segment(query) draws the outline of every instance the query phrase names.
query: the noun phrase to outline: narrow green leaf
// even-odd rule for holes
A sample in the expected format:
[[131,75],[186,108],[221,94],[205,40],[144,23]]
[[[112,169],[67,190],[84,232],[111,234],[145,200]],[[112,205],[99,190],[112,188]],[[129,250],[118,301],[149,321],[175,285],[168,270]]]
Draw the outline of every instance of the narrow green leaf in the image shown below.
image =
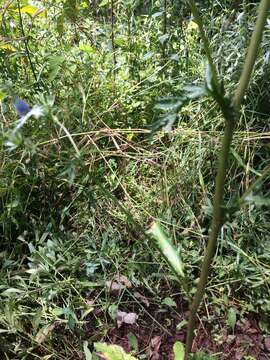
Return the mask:
[[172,131],[172,127],[177,118],[177,114],[175,113],[167,113],[163,115],[160,115],[157,120],[153,123],[150,125],[151,133],[153,133],[157,131],[162,128],[165,132],[169,132]]
[[93,358],[91,353],[89,349],[88,348],[88,342],[86,341],[83,342],[83,347],[85,358],[85,360],[92,360],[92,358]]
[[170,238],[166,235],[161,226],[158,222],[154,222],[151,226],[149,230],[147,231],[157,242],[157,244],[161,253],[164,257],[168,263],[177,275],[183,278],[185,277],[184,271],[183,268],[183,264],[177,251],[173,245]]
[[236,310],[234,308],[230,308],[228,311],[227,323],[229,327],[232,327],[230,328],[234,329],[236,322],[237,319],[236,314]]

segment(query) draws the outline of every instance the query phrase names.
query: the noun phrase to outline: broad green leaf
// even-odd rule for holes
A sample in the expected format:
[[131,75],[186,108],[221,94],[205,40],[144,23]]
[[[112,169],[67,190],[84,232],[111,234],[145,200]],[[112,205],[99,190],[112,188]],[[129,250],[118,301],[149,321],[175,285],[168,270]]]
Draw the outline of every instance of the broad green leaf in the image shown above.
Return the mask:
[[185,277],[183,263],[177,251],[173,245],[171,239],[166,235],[161,226],[158,222],[154,222],[151,226],[147,233],[151,235],[156,241],[159,249],[161,253],[164,257],[168,263],[177,275],[183,278]]
[[55,55],[57,56],[51,56],[49,59],[49,80],[51,81],[55,79],[59,72],[64,61],[65,60],[63,56]]
[[91,54],[95,53],[95,50],[91,45],[87,44],[80,44],[79,47],[79,49],[89,54]]
[[[36,13],[38,9],[36,7],[31,5],[29,5],[21,7],[21,13],[26,13],[30,15],[32,15]],[[18,11],[19,11],[19,9],[15,10]]]
[[185,353],[184,349],[184,345],[180,342],[178,341],[173,345],[174,359],[175,360],[184,360]]
[[[34,6],[30,5],[26,5],[26,6],[21,7],[21,13],[24,13],[35,17],[38,16],[45,16],[45,9],[39,9]],[[16,12],[19,12],[19,9],[16,9]]]
[[202,85],[188,85],[184,87],[184,91],[187,98],[191,100],[194,100],[199,98],[207,94],[207,90],[204,84],[200,84]]
[[51,311],[53,315],[58,316],[60,316],[64,314],[65,312],[66,311],[62,308],[58,307],[55,308],[51,310],[53,311]]
[[162,304],[172,307],[176,307],[177,305],[175,301],[171,298],[169,297],[167,297],[162,300]]
[[106,357],[106,360],[138,360],[133,356],[125,353],[125,352],[122,347],[121,347],[117,345],[108,345],[105,343],[96,343],[94,344],[96,351],[100,353]]

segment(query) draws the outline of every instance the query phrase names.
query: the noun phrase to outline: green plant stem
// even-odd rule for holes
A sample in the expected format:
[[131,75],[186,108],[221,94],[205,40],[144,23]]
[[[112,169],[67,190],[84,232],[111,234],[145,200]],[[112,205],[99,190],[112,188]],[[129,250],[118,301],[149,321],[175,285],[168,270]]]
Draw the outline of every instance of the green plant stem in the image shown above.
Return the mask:
[[190,310],[186,343],[185,355],[185,359],[188,360],[188,355],[191,351],[194,334],[194,328],[195,330],[197,312],[204,295],[211,264],[215,253],[218,235],[222,224],[223,216],[222,204],[223,202],[224,188],[230,147],[232,139],[234,127],[234,121],[227,121],[226,124],[220,156],[218,164],[218,171],[216,181],[216,188],[214,197],[213,212],[213,216],[210,230],[210,234],[201,269],[201,273],[197,289]]
[[115,50],[116,52],[115,45],[115,27],[114,10],[114,0],[111,0],[111,42],[112,46],[113,64],[114,68],[113,69],[113,75],[114,81],[115,83],[115,79],[116,63],[116,55]]
[[36,82],[38,82],[37,75],[36,75],[33,63],[31,57],[28,45],[28,41],[25,34],[23,24],[22,18],[21,11],[20,1],[18,0],[17,1],[18,10],[19,14],[19,17],[21,32],[23,39],[25,47],[26,54],[31,68],[31,70]]
[[[188,360],[189,353],[191,352],[194,335],[194,331],[196,323],[197,312],[203,298],[205,291],[208,277],[216,249],[217,239],[222,225],[223,215],[222,207],[223,203],[225,180],[228,164],[229,153],[235,125],[239,117],[239,108],[243,99],[244,94],[247,89],[254,66],[259,47],[262,37],[263,31],[267,17],[267,13],[270,8],[270,0],[262,0],[259,9],[259,13],[255,28],[253,33],[241,77],[233,99],[233,107],[226,103],[222,95],[217,94],[216,99],[225,118],[225,128],[221,152],[219,158],[215,192],[213,206],[213,216],[210,229],[210,234],[201,269],[201,274],[195,295],[190,309],[190,313],[186,343],[185,354],[185,360]],[[189,1],[195,19],[199,27],[205,47],[205,51],[210,65],[212,69],[213,74],[216,74],[215,68],[209,48],[209,44],[204,32],[202,22],[200,18],[199,13],[194,1]]]
[[199,30],[202,40],[205,53],[207,59],[212,72],[213,80],[215,85],[219,84],[218,83],[218,78],[216,68],[213,61],[211,53],[210,46],[208,39],[205,33],[201,17],[200,16],[199,11],[194,0],[187,0],[187,2],[190,7],[193,17],[199,28]]

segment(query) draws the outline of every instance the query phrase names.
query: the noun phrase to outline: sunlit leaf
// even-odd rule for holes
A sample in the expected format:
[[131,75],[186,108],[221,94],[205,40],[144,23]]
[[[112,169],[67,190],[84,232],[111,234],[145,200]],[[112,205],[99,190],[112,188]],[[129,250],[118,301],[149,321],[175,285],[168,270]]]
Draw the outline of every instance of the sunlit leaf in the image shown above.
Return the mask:
[[100,4],[99,3],[99,7],[104,7],[108,5],[110,1],[111,0],[102,0]]
[[121,347],[117,345],[108,345],[105,343],[95,343],[94,345],[97,352],[101,353],[104,357],[105,355],[106,360],[137,360],[135,357],[129,354],[126,354],[122,347]]
[[181,342],[177,341],[173,346],[174,360],[184,360],[185,353],[184,349],[184,345]]
[[[24,13],[30,15],[33,17],[40,16],[45,16],[45,9],[39,9],[34,6],[30,5],[27,5],[20,8],[21,13]],[[19,9],[14,10],[17,12],[19,12]]]
[[185,277],[184,270],[184,266],[182,261],[170,238],[166,235],[162,228],[162,227],[158,222],[154,222],[151,226],[149,230],[147,231],[149,235],[153,236],[154,240],[155,239],[159,249],[161,253],[164,257],[168,263],[177,275],[183,278]]
[[0,102],[4,100],[7,96],[7,93],[3,92],[5,91],[0,90]]
[[95,50],[91,45],[87,44],[80,44],[79,47],[79,49],[89,54],[91,54],[95,53]]
[[3,43],[1,44],[0,42],[0,50],[5,50],[13,52],[17,51],[16,50],[16,48],[14,48],[11,44],[7,43]]
[[189,32],[194,31],[198,31],[198,25],[197,23],[193,21],[189,21],[187,27],[187,31]]

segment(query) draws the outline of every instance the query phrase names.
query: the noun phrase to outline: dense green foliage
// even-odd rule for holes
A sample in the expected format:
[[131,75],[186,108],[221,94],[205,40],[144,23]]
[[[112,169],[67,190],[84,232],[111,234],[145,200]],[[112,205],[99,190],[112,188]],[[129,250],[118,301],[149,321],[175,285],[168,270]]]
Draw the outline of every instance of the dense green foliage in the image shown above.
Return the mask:
[[[164,261],[135,224],[134,219],[145,230],[153,220],[159,220],[167,229],[180,253],[193,289],[197,280],[211,217],[217,154],[223,129],[223,120],[213,100],[208,97],[185,103],[174,119],[173,132],[165,133],[160,129],[164,124],[160,98],[181,96],[186,85],[201,85],[205,76],[205,59],[197,26],[182,1],[61,1],[20,1],[0,2],[0,104],[1,108],[0,161],[0,255],[1,263],[0,308],[1,358],[12,359],[78,359],[83,358],[96,341],[106,340],[115,322],[117,308],[138,312],[141,327],[151,320],[151,305],[166,313],[166,321],[159,317],[156,326],[170,330],[168,319],[172,313],[182,320],[181,307],[186,308],[187,297],[183,290],[179,295],[178,285]],[[267,324],[270,314],[270,268],[269,179],[258,183],[248,199],[248,203],[231,217],[229,212],[220,236],[218,248],[201,316],[206,325],[215,328],[215,319],[220,318],[233,328],[236,321],[251,313],[259,322],[264,334],[270,333]],[[226,189],[226,204],[233,209],[238,199],[263,172],[269,161],[269,43],[270,27],[268,23],[256,67],[234,138]],[[256,14],[257,3],[247,1],[200,1],[201,14],[207,30],[218,71],[227,92],[232,92],[238,79]],[[38,119],[31,118],[20,130],[16,137],[13,150],[6,146],[17,119],[12,103],[13,96],[18,96],[32,105],[42,105],[45,115]],[[125,274],[131,283],[117,297],[105,283]],[[145,351],[132,348],[139,358]],[[143,301],[151,302],[149,310]]]

